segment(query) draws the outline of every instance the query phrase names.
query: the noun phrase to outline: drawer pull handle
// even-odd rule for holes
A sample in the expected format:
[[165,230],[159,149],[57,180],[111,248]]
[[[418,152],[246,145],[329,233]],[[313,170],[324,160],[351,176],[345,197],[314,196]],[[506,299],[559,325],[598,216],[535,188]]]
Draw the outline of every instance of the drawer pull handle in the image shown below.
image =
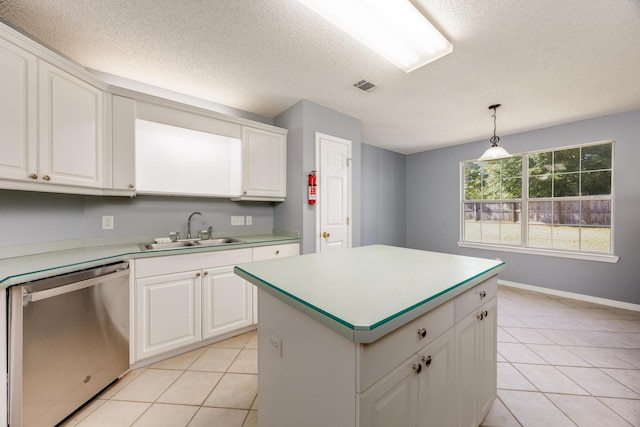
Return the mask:
[[431,363],[432,359],[431,356],[426,356],[428,357],[423,356],[422,358],[422,362],[424,363],[426,367],[429,367]]
[[486,291],[482,290],[484,291],[480,291],[480,298],[482,299],[486,297]]
[[413,364],[413,370],[416,371],[417,374],[420,374],[422,370],[422,365],[418,363],[419,364]]
[[418,333],[419,338],[425,338],[427,334],[427,330],[424,328],[422,328],[417,331]]
[[488,311],[484,310],[486,311],[481,312],[477,315],[477,319],[481,321],[488,317]]

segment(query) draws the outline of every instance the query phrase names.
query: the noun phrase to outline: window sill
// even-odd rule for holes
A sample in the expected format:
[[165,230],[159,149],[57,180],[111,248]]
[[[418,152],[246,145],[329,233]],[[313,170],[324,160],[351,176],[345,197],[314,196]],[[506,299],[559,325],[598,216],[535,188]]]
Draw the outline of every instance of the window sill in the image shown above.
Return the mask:
[[485,244],[466,242],[458,242],[459,247],[498,251],[536,255],[558,257],[585,260],[612,263],[617,263],[619,259],[618,256],[607,254],[602,254],[586,253],[559,251],[544,249],[525,248],[521,247],[508,246],[489,244]]

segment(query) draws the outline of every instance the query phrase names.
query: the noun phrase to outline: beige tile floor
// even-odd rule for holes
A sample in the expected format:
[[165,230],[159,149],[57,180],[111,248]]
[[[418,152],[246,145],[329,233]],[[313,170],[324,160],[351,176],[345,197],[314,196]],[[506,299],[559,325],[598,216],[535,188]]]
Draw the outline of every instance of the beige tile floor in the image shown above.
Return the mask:
[[[546,427],[578,426],[583,427],[640,426],[640,313],[500,286],[498,300],[498,397],[481,426],[488,427],[504,427],[519,426]],[[250,332],[129,373],[64,423],[64,427],[185,426],[239,427],[257,426],[257,338],[255,332]]]

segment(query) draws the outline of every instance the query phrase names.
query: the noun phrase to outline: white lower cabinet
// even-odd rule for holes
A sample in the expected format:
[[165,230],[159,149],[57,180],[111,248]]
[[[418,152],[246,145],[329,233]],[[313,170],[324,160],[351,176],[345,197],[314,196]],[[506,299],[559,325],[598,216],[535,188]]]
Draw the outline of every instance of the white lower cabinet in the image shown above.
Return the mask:
[[202,339],[209,338],[253,324],[253,296],[252,285],[233,273],[234,266],[227,266],[203,271],[202,302],[203,309],[202,326]]
[[201,335],[200,315],[201,311],[200,297],[201,281],[201,272],[197,270],[144,278],[136,279],[136,313],[135,317],[136,337],[136,359],[141,359],[163,353],[190,344],[200,341]]
[[465,381],[466,386],[459,389],[460,412],[458,426],[463,427],[470,427],[479,425],[488,412],[496,396],[497,374],[497,338],[496,334],[497,324],[496,296],[460,321],[456,327],[456,356],[458,360],[458,376]]
[[251,262],[256,257],[260,259],[297,255],[299,250],[299,243],[289,244],[153,257],[134,260],[134,296],[135,300],[133,318],[134,329],[133,360],[135,362],[175,350],[248,327],[257,323],[255,287],[233,273],[235,265]]
[[360,426],[404,426],[408,427],[453,426],[455,415],[453,408],[455,394],[453,329],[449,329],[360,396]]

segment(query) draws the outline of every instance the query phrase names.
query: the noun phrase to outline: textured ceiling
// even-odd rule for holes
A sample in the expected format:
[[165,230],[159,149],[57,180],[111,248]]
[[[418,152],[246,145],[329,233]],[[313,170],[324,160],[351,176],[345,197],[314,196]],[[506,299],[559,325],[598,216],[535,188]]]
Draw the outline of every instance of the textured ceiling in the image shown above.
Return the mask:
[[[0,18],[86,67],[273,118],[304,98],[362,120],[363,142],[406,154],[488,138],[493,130],[488,105],[502,103],[497,116],[499,136],[599,116],[640,109],[640,0],[413,0],[416,5],[455,46],[452,54],[407,74],[356,42],[295,0],[0,0]],[[363,78],[379,86],[368,94],[351,85]],[[519,152],[504,137],[501,142],[512,152]]]

